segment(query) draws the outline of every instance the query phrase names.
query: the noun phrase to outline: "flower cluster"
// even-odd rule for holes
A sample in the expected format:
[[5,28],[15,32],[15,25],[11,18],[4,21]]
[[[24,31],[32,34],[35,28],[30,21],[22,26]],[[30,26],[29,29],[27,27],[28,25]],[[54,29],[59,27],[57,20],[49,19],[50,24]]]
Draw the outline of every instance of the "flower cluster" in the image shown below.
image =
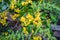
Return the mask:
[[24,23],[25,26],[29,25],[33,20],[34,19],[32,15],[28,14],[27,13],[26,18],[22,16],[20,20],[20,21]]
[[[27,31],[30,29],[26,30],[27,28],[27,26],[32,25],[36,27],[37,28],[41,27],[42,25],[42,21],[40,17],[41,13],[40,15],[40,12],[38,12],[34,14],[34,16],[29,13],[25,16],[22,16],[20,19],[20,20],[22,23],[21,22],[22,26],[26,26],[24,27],[23,28],[23,32],[26,34],[30,33]],[[34,27],[31,31],[31,33],[34,33]],[[39,25],[39,26],[38,27],[38,25]]]
[[10,7],[11,11],[12,10],[16,8],[16,0],[12,0]]
[[42,27],[42,22],[40,18],[40,13],[36,13],[34,18],[31,14],[28,13],[25,18],[24,16],[23,18],[23,15],[20,20],[22,22],[23,22],[25,26],[30,25],[28,24],[33,23],[35,25],[36,25],[40,24]]
[[32,0],[27,0],[24,2],[23,0],[22,5],[23,6],[33,3],[32,2]]
[[[52,38],[51,33],[50,27],[51,19],[46,17],[48,17],[48,14],[44,12],[47,12],[43,10],[46,10],[44,9],[46,5],[45,5],[43,0],[11,0],[11,3],[8,9],[4,12],[4,11],[0,13],[0,24],[1,28],[0,26],[1,30],[1,34],[2,33],[4,37],[6,36],[6,40],[10,40],[8,39],[13,40],[43,40],[43,37],[50,37],[48,38],[47,39],[47,40],[50,39],[52,40],[53,36]],[[1,0],[0,0],[0,2],[4,2]],[[53,19],[54,19],[54,17],[50,17]],[[3,38],[0,39],[0,40],[3,39]],[[4,26],[6,27],[1,27]],[[42,5],[44,4],[44,6]],[[49,8],[48,6],[47,8]],[[8,0],[6,0],[6,1],[7,1]],[[43,1],[43,4],[42,3]],[[43,7],[42,8],[42,6],[43,6]],[[41,13],[41,11],[42,11],[42,12]],[[40,37],[40,35],[41,35],[41,36]],[[4,39],[5,40],[5,37]],[[54,40],[54,39],[53,38],[53,40]]]
[[7,16],[5,15],[8,13],[4,12],[6,13],[0,13],[0,22],[3,26],[6,25],[7,21],[6,23]]
[[16,20],[20,15],[21,14],[17,14],[15,13],[14,15],[10,15],[13,20]]

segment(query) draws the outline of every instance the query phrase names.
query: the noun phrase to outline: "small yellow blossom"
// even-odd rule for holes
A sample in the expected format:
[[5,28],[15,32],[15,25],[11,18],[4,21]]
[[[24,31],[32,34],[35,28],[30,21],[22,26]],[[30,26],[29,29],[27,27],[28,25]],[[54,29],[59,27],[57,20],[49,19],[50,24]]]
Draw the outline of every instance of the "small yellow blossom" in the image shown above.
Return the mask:
[[2,18],[6,17],[7,13],[2,13],[0,14]]
[[5,35],[8,35],[8,32],[5,32]]
[[8,34],[8,32],[2,32],[4,33],[2,34],[7,36]]
[[26,31],[26,29],[27,28],[23,27],[23,31]]
[[23,27],[23,33],[28,34],[28,32],[26,28],[27,27]]
[[25,26],[26,26],[30,24],[30,21],[27,20],[24,22]]
[[26,18],[25,20],[25,17],[22,16],[20,20],[21,22],[25,22]]
[[33,16],[28,13],[26,17],[29,21],[32,21],[34,19]]
[[27,2],[31,4],[33,2],[30,0]]
[[40,0],[40,2],[41,4],[43,0]]
[[25,1],[31,4],[32,2],[32,0],[27,0]]
[[41,14],[38,12],[35,14],[35,17],[40,17]]
[[4,19],[7,19],[7,17],[4,17]]
[[13,20],[17,20],[15,19],[21,15],[19,14],[13,14],[15,15],[10,15]]
[[39,13],[35,14],[35,19],[33,20],[33,24],[38,25],[38,24],[42,25],[42,22],[40,17],[40,13],[38,12]]
[[25,6],[25,2],[22,2],[22,6]]
[[12,3],[16,3],[17,0],[12,0]]
[[15,4],[16,6],[16,0],[12,0],[11,2],[10,9],[12,10],[16,8]]
[[28,5],[28,2],[25,2],[25,5]]
[[6,20],[4,19],[0,19],[0,23],[4,26],[6,24]]
[[34,40],[42,40],[42,37],[38,36],[34,36],[33,39]]
[[24,17],[22,16],[20,20],[20,21],[24,23],[24,26],[26,26],[30,24],[30,21]]
[[11,10],[15,9],[15,7],[16,7],[13,3],[10,7]]
[[6,23],[7,16],[5,15],[8,13],[4,13],[0,14],[0,23],[4,26]]
[[18,8],[14,10],[16,11],[15,12],[19,13],[20,11],[20,9]]
[[22,5],[23,6],[28,5],[30,3],[31,5],[32,1],[30,0],[29,1],[27,0],[24,2],[23,0]]
[[38,17],[36,17],[33,22],[33,24],[37,25],[39,22],[40,18]]

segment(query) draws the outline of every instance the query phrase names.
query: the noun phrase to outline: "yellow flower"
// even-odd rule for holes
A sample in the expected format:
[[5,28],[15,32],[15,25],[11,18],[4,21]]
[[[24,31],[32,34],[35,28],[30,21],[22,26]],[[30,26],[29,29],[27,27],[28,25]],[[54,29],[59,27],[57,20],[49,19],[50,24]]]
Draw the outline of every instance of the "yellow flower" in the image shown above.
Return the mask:
[[7,19],[7,17],[4,17],[4,19]]
[[30,21],[24,17],[22,16],[20,20],[22,23],[23,21],[24,26],[26,26],[30,24]]
[[29,2],[25,2],[25,5],[29,4],[27,3]]
[[42,40],[42,37],[38,36],[34,36],[33,39],[34,40]]
[[27,2],[31,4],[33,2],[30,0]]
[[16,7],[13,5],[11,5],[10,8],[12,10]]
[[40,18],[38,17],[36,17],[33,22],[33,24],[37,25],[39,22]]
[[26,17],[29,21],[32,21],[34,19],[33,16],[28,13]]
[[13,2],[15,4],[17,0],[12,0],[12,4]]
[[20,11],[18,7],[16,10],[15,8],[15,12],[19,13]]
[[4,26],[6,24],[6,20],[4,19],[0,19],[0,23]]
[[19,14],[13,14],[15,15],[10,15],[13,20],[17,20],[15,19],[21,15]]
[[25,26],[26,26],[30,24],[30,21],[27,20],[24,22]]
[[40,36],[38,36],[39,40],[42,40],[42,37]]
[[38,12],[39,13],[35,14],[35,19],[33,20],[33,24],[37,25],[41,24],[39,25],[42,26],[42,22],[40,17],[40,13]]
[[28,32],[26,28],[27,27],[23,27],[23,33],[28,34]]
[[25,1],[27,2],[22,2],[22,6],[28,5],[28,4],[32,2],[33,1]]
[[4,35],[8,35],[8,32],[3,32],[2,34]]
[[2,18],[6,17],[7,13],[2,13],[0,14]]
[[3,33],[6,35],[8,35],[8,32]]
[[31,5],[32,1],[31,0],[27,1],[29,0],[26,0],[26,2],[22,2],[22,6],[28,5],[30,3]]
[[38,28],[38,24],[40,26],[42,26],[42,22],[41,19],[39,19],[35,18],[33,22],[33,24],[37,25]]
[[16,6],[16,0],[12,0],[11,2],[10,9],[12,10],[16,8],[15,4]]
[[5,15],[8,13],[4,13],[0,14],[0,23],[4,26],[6,23],[7,16]]
[[22,2],[22,6],[25,6],[25,2]]
[[25,0],[27,1],[25,2],[32,3],[32,0]]
[[24,22],[25,27],[26,26],[30,24],[33,19],[33,16],[29,14],[27,14],[25,19],[25,17],[23,17],[22,16],[21,21]]
[[33,24],[37,25],[39,23],[34,21],[33,20]]
[[34,36],[36,37],[33,37],[33,40],[39,40],[38,37]]
[[39,12],[35,14],[35,17],[40,17],[41,14]]
[[27,28],[23,27],[23,31],[26,31],[26,29]]
[[26,18],[25,20],[25,17],[22,16],[20,20],[21,22],[25,22]]
[[43,0],[40,0],[40,2],[41,4]]

